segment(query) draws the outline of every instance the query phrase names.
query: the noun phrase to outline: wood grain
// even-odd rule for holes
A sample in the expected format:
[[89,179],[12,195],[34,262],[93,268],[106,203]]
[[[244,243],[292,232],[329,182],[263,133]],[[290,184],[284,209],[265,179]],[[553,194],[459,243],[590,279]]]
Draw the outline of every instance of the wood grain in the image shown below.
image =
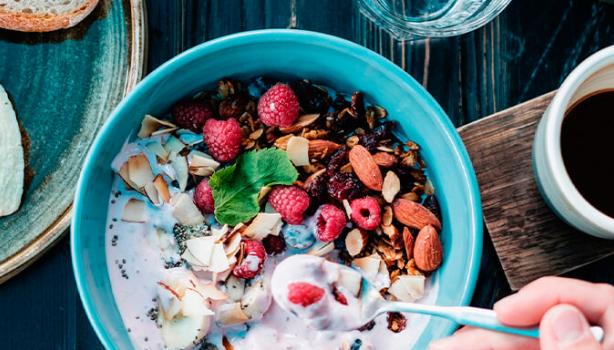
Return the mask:
[[578,231],[560,220],[548,207],[539,193],[533,176],[531,156],[533,139],[537,124],[554,95],[552,92],[473,123],[463,126],[459,130],[472,160],[477,175],[482,197],[484,218],[487,227],[511,288],[515,290],[540,277],[548,275],[558,275],[614,254],[614,241],[595,238]]

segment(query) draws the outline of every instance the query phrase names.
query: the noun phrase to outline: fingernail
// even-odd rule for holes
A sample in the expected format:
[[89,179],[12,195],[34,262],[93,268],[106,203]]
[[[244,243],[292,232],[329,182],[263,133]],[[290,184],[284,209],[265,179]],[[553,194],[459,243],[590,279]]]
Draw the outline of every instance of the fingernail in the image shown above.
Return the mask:
[[558,343],[559,344],[563,345],[572,343],[579,339],[587,329],[587,325],[581,313],[573,307],[568,307],[559,309],[552,319],[553,333]]
[[497,310],[496,309],[501,307],[505,307],[509,304],[513,304],[518,294],[517,293],[506,297],[500,300],[495,303],[493,309]]

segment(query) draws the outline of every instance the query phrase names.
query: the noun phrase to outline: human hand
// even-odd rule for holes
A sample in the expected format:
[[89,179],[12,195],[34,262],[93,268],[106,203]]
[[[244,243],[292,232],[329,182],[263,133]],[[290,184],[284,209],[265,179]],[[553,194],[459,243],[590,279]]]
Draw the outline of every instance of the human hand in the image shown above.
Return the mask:
[[[545,277],[528,284],[517,293],[501,300],[494,305],[498,320],[507,325],[519,327],[529,327],[539,324],[540,340],[469,327],[465,327],[456,332],[453,336],[433,342],[429,350],[512,350],[516,349],[527,350],[539,349],[546,350],[565,350],[569,349],[588,350],[614,350],[614,286],[606,284],[596,284],[562,277]],[[589,329],[590,324],[601,326],[606,334],[601,344],[596,342]]]

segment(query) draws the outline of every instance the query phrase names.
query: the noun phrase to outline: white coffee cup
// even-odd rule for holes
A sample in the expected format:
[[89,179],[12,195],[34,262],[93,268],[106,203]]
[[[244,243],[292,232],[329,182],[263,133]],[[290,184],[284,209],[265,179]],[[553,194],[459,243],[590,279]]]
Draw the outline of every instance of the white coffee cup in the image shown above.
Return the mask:
[[[594,54],[581,63],[564,81],[539,123],[536,133],[533,148],[533,166],[538,187],[547,203],[558,216],[571,225],[584,232],[600,238],[614,239],[614,218],[608,216],[597,209],[586,200],[575,187],[564,165],[560,143],[561,130],[563,121],[569,108],[583,98],[601,91],[614,89],[614,46],[610,46]],[[614,100],[611,106],[614,110]]]

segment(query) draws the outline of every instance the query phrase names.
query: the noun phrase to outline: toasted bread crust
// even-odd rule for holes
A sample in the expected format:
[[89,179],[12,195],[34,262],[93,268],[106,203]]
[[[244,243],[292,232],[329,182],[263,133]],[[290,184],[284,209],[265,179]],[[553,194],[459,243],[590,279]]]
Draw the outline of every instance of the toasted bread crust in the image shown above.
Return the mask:
[[99,0],[87,0],[87,2],[80,7],[68,13],[57,15],[26,13],[21,13],[9,12],[4,10],[0,10],[0,28],[25,32],[46,32],[73,27],[89,15],[95,8]]

